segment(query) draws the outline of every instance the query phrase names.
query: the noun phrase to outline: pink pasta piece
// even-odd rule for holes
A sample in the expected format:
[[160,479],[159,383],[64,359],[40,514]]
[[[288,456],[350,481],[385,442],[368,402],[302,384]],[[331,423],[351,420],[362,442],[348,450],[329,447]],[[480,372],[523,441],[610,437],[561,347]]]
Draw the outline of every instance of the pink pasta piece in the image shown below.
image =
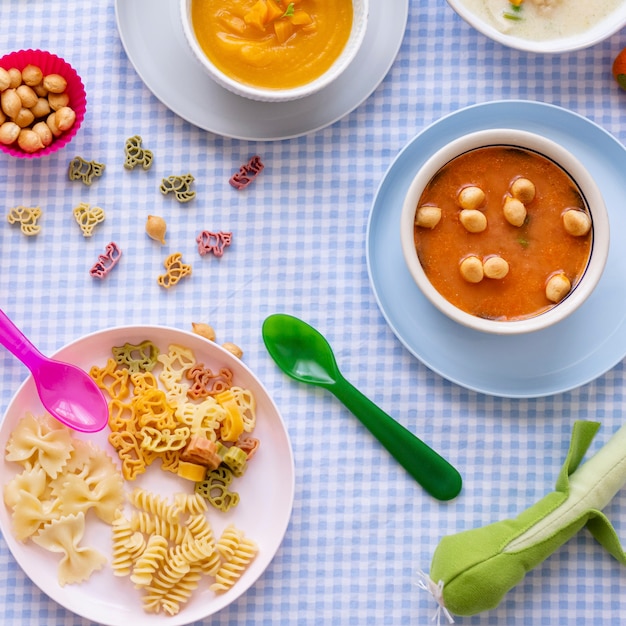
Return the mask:
[[106,247],[104,255],[99,255],[97,262],[92,267],[89,272],[91,276],[102,279],[109,273],[118,262],[122,253],[116,243],[110,242]]
[[198,251],[201,256],[211,253],[216,257],[220,257],[224,254],[224,249],[232,243],[232,232],[222,232],[224,231],[214,232],[205,230],[200,233],[196,239],[198,246]]
[[264,165],[261,161],[259,156],[255,155],[234,174],[233,174],[229,180],[229,184],[238,190],[242,190],[252,183],[253,181],[264,168]]

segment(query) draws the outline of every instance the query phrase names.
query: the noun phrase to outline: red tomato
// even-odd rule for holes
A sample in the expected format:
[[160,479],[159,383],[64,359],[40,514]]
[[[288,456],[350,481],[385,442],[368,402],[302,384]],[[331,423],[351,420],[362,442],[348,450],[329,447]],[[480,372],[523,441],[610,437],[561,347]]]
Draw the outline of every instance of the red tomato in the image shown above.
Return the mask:
[[622,89],[626,90],[626,47],[620,51],[620,52],[616,57],[613,63],[612,69],[612,73],[614,78],[618,84]]

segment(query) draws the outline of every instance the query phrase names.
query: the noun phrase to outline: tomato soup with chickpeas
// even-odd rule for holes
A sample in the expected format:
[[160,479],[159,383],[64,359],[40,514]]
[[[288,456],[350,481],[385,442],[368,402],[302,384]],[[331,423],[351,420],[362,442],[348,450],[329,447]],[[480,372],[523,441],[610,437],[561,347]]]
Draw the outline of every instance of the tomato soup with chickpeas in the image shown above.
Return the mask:
[[342,52],[350,36],[353,18],[353,0],[224,0],[191,0],[191,20],[198,43],[209,59],[225,74],[241,83],[261,88],[280,89],[299,87],[313,81],[327,71]]
[[530,150],[507,146],[490,146],[470,151],[450,161],[435,174],[422,193],[415,214],[414,239],[418,258],[430,282],[448,301],[465,312],[483,318],[507,321],[519,320],[535,316],[556,305],[568,295],[583,275],[591,254],[592,234],[591,217],[577,185],[563,169],[549,159]]

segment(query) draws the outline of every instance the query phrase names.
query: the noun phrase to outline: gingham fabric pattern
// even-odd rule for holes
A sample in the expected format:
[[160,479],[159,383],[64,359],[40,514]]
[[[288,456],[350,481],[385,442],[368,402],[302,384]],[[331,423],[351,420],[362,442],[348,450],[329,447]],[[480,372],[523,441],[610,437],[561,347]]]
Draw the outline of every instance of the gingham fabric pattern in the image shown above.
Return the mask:
[[[587,50],[561,55],[526,54],[493,43],[464,23],[443,0],[410,0],[408,24],[399,53],[384,81],[365,102],[335,124],[314,133],[283,141],[254,142],[224,138],[192,126],[162,105],[145,86],[126,55],[117,32],[114,2],[4,0],[0,5],[0,54],[32,46],[50,50],[69,60],[83,78],[88,92],[88,114],[74,142],[52,157],[34,163],[0,154],[1,213],[17,205],[42,206],[42,234],[29,240],[4,221],[0,226],[0,306],[46,354],[89,332],[114,325],[150,323],[189,329],[192,321],[209,321],[222,337],[244,347],[244,359],[271,392],[286,421],[296,461],[296,493],[292,519],[282,545],[267,571],[241,599],[203,623],[207,626],[252,625],[424,626],[431,623],[434,601],[417,587],[417,571],[427,569],[440,536],[515,515],[552,489],[567,449],[574,419],[600,419],[604,425],[594,446],[599,446],[623,421],[624,363],[580,389],[546,398],[517,400],[489,397],[469,391],[438,377],[407,352],[386,324],[369,285],[365,254],[367,220],[377,186],[396,155],[412,137],[439,118],[468,105],[502,99],[531,99],[563,106],[595,121],[620,140],[626,139],[626,97],[610,76],[612,59],[626,43],[623,31]],[[455,463],[464,476],[463,496],[446,505],[429,498],[340,404],[326,392],[290,381],[277,369],[262,345],[260,330],[265,316],[275,312],[295,313],[326,334],[345,376],[375,402]],[[469,625],[537,626],[619,624],[626,613],[626,571],[583,531],[534,571],[493,611],[457,622]],[[88,622],[58,606],[27,579],[0,538],[0,623],[4,626],[88,626]],[[148,213],[165,216],[168,224],[168,252],[181,251],[184,257],[196,257],[194,236],[201,229],[233,231],[233,244],[218,262],[194,261],[194,275],[167,292],[156,285],[163,258],[143,233]],[[124,139],[138,133],[156,156],[151,171],[130,177],[121,165]],[[183,207],[156,191],[162,175],[193,172],[199,200]],[[106,175],[87,189],[67,180],[67,161],[80,154],[107,164]],[[4,410],[27,372],[8,352],[0,351],[0,409]],[[80,201],[103,207],[108,220],[87,240],[72,221],[71,210]],[[88,269],[110,240],[123,248],[122,262],[104,282],[91,279]],[[267,166],[251,188],[240,194],[227,184],[229,176],[256,153]],[[620,493],[605,512],[626,538],[626,497]]]

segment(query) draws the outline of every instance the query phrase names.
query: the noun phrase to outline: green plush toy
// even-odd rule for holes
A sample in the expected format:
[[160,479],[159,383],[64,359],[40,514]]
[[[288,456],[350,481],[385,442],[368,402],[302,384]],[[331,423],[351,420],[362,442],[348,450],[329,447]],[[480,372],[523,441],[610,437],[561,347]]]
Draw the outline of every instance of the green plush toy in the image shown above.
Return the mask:
[[495,608],[507,592],[520,582],[528,572],[543,561],[585,526],[602,546],[619,561],[626,565],[626,556],[614,528],[601,510],[606,506],[626,482],[626,425],[620,428],[603,448],[581,466],[580,464],[600,426],[598,422],[576,421],[574,425],[568,454],[557,480],[555,490],[513,519],[501,521],[479,528],[444,537],[436,549],[431,564],[430,576],[422,573],[419,586],[430,591],[439,604],[435,618],[439,621],[442,612],[451,624],[453,614],[467,616]]

